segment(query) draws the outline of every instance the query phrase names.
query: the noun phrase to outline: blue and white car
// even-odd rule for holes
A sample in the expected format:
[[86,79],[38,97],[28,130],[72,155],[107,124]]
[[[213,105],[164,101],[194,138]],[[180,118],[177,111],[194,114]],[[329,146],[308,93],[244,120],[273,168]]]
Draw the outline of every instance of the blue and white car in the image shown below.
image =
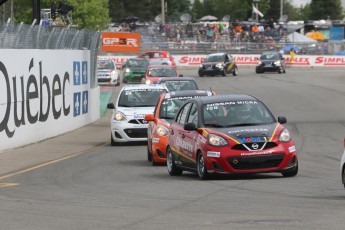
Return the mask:
[[116,104],[110,102],[107,106],[108,109],[113,109],[113,113],[111,119],[111,145],[115,146],[122,143],[131,142],[138,142],[147,141],[147,133],[148,123],[144,119],[146,114],[151,114],[154,112],[155,106],[159,98],[161,93],[167,91],[165,85],[156,84],[154,85],[140,84],[134,85],[127,85],[122,88],[117,99]]

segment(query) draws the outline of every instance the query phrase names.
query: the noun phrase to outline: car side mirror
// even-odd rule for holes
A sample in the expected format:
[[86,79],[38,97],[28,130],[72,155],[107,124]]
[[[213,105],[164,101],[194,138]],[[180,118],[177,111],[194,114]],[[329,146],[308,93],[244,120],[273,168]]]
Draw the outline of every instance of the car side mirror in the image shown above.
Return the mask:
[[115,109],[114,103],[108,103],[107,105],[107,109]]
[[181,74],[179,74],[179,77],[183,77],[183,75]]
[[153,121],[154,119],[154,118],[153,114],[146,114],[144,120],[147,121]]
[[185,124],[184,125],[184,130],[191,131],[196,130],[197,129],[194,123],[187,123]]
[[286,117],[282,116],[278,116],[278,121],[280,124],[284,124],[288,122],[287,121]]

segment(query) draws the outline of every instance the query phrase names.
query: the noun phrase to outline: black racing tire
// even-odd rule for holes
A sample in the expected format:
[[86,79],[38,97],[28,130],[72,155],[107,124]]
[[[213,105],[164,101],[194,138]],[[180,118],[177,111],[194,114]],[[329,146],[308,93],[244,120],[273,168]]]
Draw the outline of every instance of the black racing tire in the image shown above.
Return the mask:
[[286,73],[286,69],[285,70],[284,68],[283,73]]
[[283,69],[281,68],[279,68],[278,71],[279,74],[283,73]]
[[203,155],[201,152],[199,152],[197,158],[197,171],[198,175],[201,180],[204,180],[209,178],[209,174],[208,174]]
[[290,169],[286,171],[283,171],[282,173],[283,177],[293,177],[297,175],[298,171],[298,162],[296,165],[292,170]]
[[224,69],[222,73],[222,77],[223,75],[225,77],[227,74],[226,69]]
[[152,154],[149,150],[149,148],[147,145],[147,159],[150,163],[151,162],[153,157],[152,158]]
[[174,155],[173,155],[172,151],[168,145],[167,150],[167,167],[168,173],[172,176],[178,176],[182,175],[183,171],[183,170],[177,167],[175,163]]
[[256,70],[257,75],[258,74],[263,73],[265,72],[263,71]]
[[112,133],[111,135],[111,146],[115,146],[119,145],[118,142],[115,142],[112,136]]
[[237,76],[238,74],[238,70],[236,66],[233,71],[233,76]]
[[342,179],[342,183],[343,183],[345,189],[345,166],[344,164],[342,171],[342,176],[341,174]]
[[198,73],[199,77],[204,77],[204,74],[200,73]]

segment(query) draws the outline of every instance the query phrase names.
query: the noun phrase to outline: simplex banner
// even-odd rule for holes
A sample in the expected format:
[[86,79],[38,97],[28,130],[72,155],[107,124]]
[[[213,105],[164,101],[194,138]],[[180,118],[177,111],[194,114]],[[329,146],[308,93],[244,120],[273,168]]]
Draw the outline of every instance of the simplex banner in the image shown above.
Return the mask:
[[[345,67],[345,56],[316,55],[296,55],[294,61],[292,61],[289,55],[284,55],[284,57],[288,66],[299,66],[322,67]],[[207,55],[173,55],[177,66],[198,66],[204,60]],[[261,55],[241,55],[235,54],[231,56],[233,56],[236,61],[237,65],[256,65],[260,56]],[[114,55],[112,56],[97,56],[102,59],[109,58],[114,60],[117,66],[121,66],[124,62],[130,58],[136,56],[120,56]]]

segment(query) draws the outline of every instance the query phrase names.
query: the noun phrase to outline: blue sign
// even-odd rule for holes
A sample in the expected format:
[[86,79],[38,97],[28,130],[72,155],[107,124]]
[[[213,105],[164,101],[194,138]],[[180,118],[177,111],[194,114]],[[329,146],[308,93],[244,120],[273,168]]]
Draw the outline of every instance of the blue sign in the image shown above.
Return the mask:
[[329,40],[335,40],[340,41],[338,40],[342,41],[344,38],[344,27],[331,27],[329,32],[330,36],[329,34]]
[[82,84],[87,84],[88,82],[88,63],[87,61],[83,61],[82,64]]
[[78,93],[74,93],[73,100],[73,111],[74,109],[73,115],[74,117],[79,116],[81,111],[80,112],[81,104],[81,94],[79,91]]
[[74,85],[79,85],[81,84],[81,80],[80,77],[81,79],[80,68],[80,62],[78,62],[74,61],[73,64],[73,73]]
[[88,113],[88,101],[89,103],[88,96],[88,91],[83,91],[82,94],[82,114],[84,114]]

